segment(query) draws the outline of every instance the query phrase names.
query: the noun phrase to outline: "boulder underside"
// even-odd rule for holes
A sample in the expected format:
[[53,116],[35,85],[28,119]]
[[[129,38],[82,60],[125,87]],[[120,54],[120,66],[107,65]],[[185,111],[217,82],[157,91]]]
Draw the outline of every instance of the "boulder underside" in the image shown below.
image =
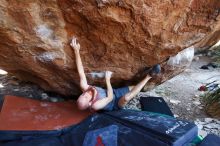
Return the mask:
[[220,1],[218,0],[145,0],[88,0],[84,1],[78,0],[0,0],[0,67],[5,70],[23,80],[33,82],[39,85],[46,90],[53,91],[65,95],[76,95],[80,93],[79,86],[79,78],[76,67],[74,53],[69,44],[72,36],[77,37],[81,45],[81,56],[89,84],[101,86],[105,86],[105,81],[103,78],[103,72],[109,70],[114,72],[112,80],[113,86],[118,87],[127,84],[132,84],[141,80],[144,75],[142,72],[146,67],[150,67],[159,63],[162,67],[162,73],[158,78],[153,80],[145,88],[152,87],[176,75],[184,69],[190,62],[192,58],[187,58],[188,63],[184,62],[184,65],[176,63],[175,65],[167,63],[168,59],[184,49],[192,46],[199,47],[205,47],[210,46],[217,42],[220,38]]

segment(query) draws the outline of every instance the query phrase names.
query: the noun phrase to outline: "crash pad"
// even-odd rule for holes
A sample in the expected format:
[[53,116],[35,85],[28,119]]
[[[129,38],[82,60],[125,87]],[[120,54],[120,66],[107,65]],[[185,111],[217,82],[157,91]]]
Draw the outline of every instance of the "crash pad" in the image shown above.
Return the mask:
[[0,130],[54,130],[61,129],[68,126],[80,123],[83,120],[88,117],[91,113],[90,111],[82,111],[78,110],[77,106],[75,101],[71,101],[57,102],[55,103],[37,100],[27,98],[23,97],[9,96],[5,96],[4,101],[0,115]]
[[102,112],[96,113],[90,116],[78,124],[63,129],[50,131],[0,131],[0,145],[3,146],[186,146],[190,145],[191,141],[197,137],[198,131],[197,126],[193,123],[184,120],[180,120],[173,117],[167,116],[163,114],[142,111],[124,110],[117,110],[119,111]]
[[205,138],[199,145],[200,146],[219,146],[220,144],[220,137],[219,137],[216,135],[212,134],[208,134]]

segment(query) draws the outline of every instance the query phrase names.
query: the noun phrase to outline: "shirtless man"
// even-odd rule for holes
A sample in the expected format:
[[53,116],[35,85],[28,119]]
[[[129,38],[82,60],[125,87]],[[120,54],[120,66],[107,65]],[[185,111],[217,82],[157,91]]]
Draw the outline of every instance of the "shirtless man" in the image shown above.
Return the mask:
[[[126,86],[121,88],[115,89],[112,88],[110,80],[111,78],[112,72],[108,71],[105,72],[105,79],[107,87],[107,90],[99,87],[88,85],[84,70],[81,59],[80,54],[80,44],[78,43],[77,42],[76,38],[73,38],[71,43],[70,44],[73,49],[74,49],[77,68],[79,74],[80,80],[80,86],[82,91],[83,91],[82,95],[80,95],[77,101],[78,108],[81,110],[84,110],[88,108],[95,111],[100,110],[108,110],[106,111],[117,110],[123,108],[128,102],[138,94],[147,82],[151,79],[151,75],[148,75],[140,82],[135,86]],[[156,64],[151,71],[152,74],[158,74],[160,71],[160,66]]]

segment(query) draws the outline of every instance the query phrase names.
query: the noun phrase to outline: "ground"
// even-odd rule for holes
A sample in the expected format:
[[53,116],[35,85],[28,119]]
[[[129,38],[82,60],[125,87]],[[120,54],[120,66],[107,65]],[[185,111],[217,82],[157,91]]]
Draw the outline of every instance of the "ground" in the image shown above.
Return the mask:
[[[220,136],[220,118],[219,120],[211,118],[205,113],[204,106],[201,95],[205,93],[198,91],[198,88],[206,83],[213,81],[217,79],[220,80],[220,68],[213,69],[215,68],[211,68],[208,70],[203,70],[199,68],[203,65],[205,65],[211,61],[208,57],[200,57],[200,59],[197,58],[196,60],[192,62],[191,66],[182,73],[175,77],[169,80],[152,90],[148,92],[141,92],[136,98],[132,100],[126,108],[135,109],[140,110],[140,106],[139,99],[140,96],[156,96],[163,97],[170,107],[172,111],[177,118],[188,120],[196,123],[200,130],[200,134],[205,135],[208,133],[214,133]],[[9,95],[23,96],[43,100],[48,100],[52,102],[56,102],[62,99],[60,95],[47,93],[36,85],[29,83],[25,83],[18,80],[15,77],[7,75],[0,75],[0,82],[3,86],[0,89],[0,102],[4,95]]]

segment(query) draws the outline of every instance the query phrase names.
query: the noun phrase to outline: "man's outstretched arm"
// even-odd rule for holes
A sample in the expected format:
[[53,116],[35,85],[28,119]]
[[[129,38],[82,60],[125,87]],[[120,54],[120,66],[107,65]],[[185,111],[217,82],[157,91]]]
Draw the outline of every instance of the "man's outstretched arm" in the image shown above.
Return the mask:
[[70,44],[72,48],[73,48],[75,53],[75,57],[77,68],[80,78],[80,86],[83,91],[87,90],[89,86],[87,82],[87,81],[84,70],[80,55],[80,44],[76,42],[76,38],[73,38],[71,44]]
[[95,111],[102,109],[109,103],[113,100],[113,91],[112,86],[110,81],[111,77],[111,73],[112,74],[110,71],[106,71],[105,77],[106,81],[107,89],[107,97],[100,99],[97,101],[92,105],[92,109],[97,110]]

